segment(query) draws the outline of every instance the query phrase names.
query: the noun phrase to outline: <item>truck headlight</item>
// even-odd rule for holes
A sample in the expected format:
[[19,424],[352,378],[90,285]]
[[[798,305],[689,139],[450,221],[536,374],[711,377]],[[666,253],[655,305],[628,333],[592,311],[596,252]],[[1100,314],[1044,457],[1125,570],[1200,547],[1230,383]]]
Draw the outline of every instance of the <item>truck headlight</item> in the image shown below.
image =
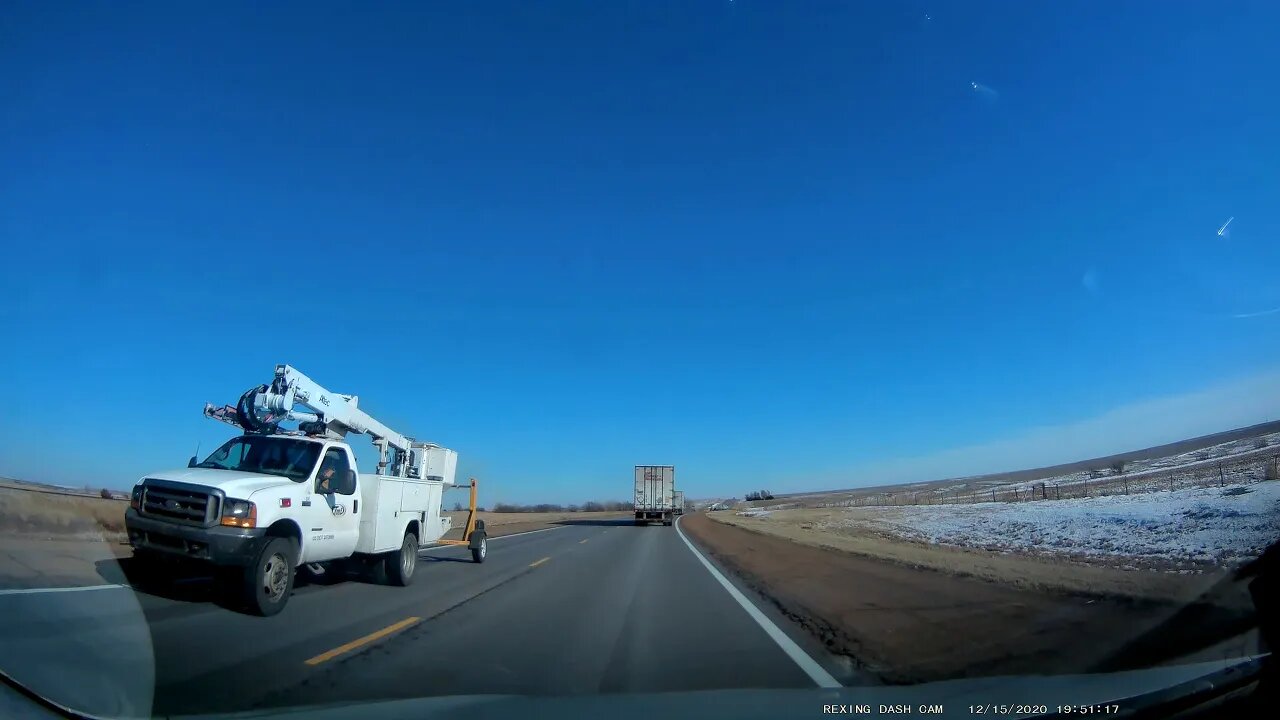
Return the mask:
[[256,528],[256,504],[246,500],[227,499],[223,501],[222,515],[220,525],[243,528]]
[[140,484],[133,487],[130,499],[130,507],[136,511],[140,510],[143,488]]

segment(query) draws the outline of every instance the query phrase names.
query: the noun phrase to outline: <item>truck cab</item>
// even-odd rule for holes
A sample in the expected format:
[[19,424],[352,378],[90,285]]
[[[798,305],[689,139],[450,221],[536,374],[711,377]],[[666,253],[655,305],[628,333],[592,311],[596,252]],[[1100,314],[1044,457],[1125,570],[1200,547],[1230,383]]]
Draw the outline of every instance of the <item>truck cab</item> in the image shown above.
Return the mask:
[[355,459],[347,443],[306,437],[278,435],[245,435],[231,439],[199,463],[194,457],[188,468],[149,474],[134,488],[125,518],[131,544],[138,550],[223,566],[243,566],[267,537],[291,538],[299,551],[296,563],[317,562],[352,555],[359,537],[359,475],[354,471]]

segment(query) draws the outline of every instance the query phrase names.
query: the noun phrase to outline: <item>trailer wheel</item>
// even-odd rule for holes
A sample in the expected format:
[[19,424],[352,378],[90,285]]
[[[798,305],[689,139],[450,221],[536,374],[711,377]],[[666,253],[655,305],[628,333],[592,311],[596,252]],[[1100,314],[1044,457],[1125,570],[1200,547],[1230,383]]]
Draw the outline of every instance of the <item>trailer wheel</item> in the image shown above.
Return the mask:
[[418,544],[417,537],[411,532],[407,532],[403,540],[400,550],[389,553],[384,559],[386,576],[390,584],[398,586],[408,586],[412,581],[418,556]]
[[298,553],[291,538],[275,537],[265,544],[253,563],[245,569],[243,587],[247,608],[251,613],[262,616],[272,616],[280,612],[287,603],[294,584],[294,561]]
[[483,563],[487,555],[487,536],[481,535],[477,548],[472,546],[471,551],[473,562],[478,563]]

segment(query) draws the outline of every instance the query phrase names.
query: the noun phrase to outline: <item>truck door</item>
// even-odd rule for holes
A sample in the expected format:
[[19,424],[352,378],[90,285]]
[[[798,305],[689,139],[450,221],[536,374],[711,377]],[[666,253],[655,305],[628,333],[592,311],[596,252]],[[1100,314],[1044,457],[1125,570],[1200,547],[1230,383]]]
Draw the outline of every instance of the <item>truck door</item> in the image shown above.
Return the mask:
[[304,541],[303,562],[318,562],[351,556],[358,540],[360,513],[358,490],[348,494],[336,491],[344,488],[335,480],[345,476],[347,472],[354,469],[348,449],[340,446],[332,446],[326,450],[316,476],[312,482],[311,493],[304,501]]

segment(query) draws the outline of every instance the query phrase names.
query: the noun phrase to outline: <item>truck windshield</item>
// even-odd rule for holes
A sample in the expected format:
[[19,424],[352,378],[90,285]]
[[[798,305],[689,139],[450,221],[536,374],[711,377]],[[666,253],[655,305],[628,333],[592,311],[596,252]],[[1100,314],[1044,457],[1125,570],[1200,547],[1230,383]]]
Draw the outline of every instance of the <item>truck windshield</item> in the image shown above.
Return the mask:
[[318,459],[321,445],[310,440],[263,436],[243,436],[228,441],[195,467],[202,468],[260,473],[287,477],[296,482],[300,482],[308,478]]

